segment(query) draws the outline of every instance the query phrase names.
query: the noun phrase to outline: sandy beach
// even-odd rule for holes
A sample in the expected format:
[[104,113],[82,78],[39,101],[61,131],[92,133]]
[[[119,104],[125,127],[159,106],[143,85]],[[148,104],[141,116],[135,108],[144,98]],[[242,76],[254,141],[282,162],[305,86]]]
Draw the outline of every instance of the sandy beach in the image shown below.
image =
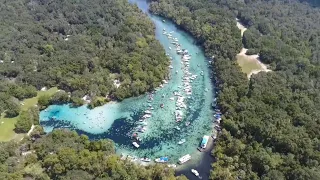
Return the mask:
[[[250,78],[253,74],[257,74],[262,71],[267,72],[271,71],[272,70],[268,69],[267,65],[263,64],[259,59],[259,55],[258,54],[252,55],[246,55],[246,52],[249,50],[245,48],[242,48],[239,54],[237,54],[237,59],[245,60],[247,62],[242,64],[254,64],[252,65],[256,67],[254,68],[253,68],[248,72],[244,72],[247,73],[247,76],[250,80]],[[236,19],[237,23],[237,27],[240,29],[241,33],[241,36],[242,38],[244,33],[247,29],[244,25],[240,23],[239,19]],[[242,69],[244,69],[244,68],[241,63],[238,62]]]

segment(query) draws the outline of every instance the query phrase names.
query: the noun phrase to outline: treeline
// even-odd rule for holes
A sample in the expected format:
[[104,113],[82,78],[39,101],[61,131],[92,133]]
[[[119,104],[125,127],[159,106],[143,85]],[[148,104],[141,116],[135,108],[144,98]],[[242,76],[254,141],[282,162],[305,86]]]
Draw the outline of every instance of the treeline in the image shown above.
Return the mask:
[[[154,24],[136,7],[131,5],[125,0],[112,0],[108,1],[100,0],[87,1],[83,0],[73,0],[69,1],[59,0],[22,0],[12,1],[0,0],[0,31],[0,113],[8,109],[7,116],[16,116],[19,111],[19,105],[18,100],[36,96],[36,91],[44,87],[56,87],[71,93],[71,97],[80,98],[86,95],[93,97],[109,97],[120,100],[127,97],[136,96],[157,87],[167,75],[169,62],[164,50],[154,36]],[[118,89],[114,84],[114,80],[119,80],[121,85]]]
[[51,179],[64,180],[74,180],[78,179],[85,180],[122,180],[126,179],[139,180],[186,180],[185,176],[174,177],[174,170],[161,165],[154,165],[145,167],[134,164],[128,160],[120,160],[120,157],[115,154],[115,148],[112,141],[104,139],[97,141],[89,141],[88,137],[84,135],[79,136],[76,132],[72,132],[67,130],[56,130],[45,136],[43,130],[39,125],[31,135],[30,139],[26,139],[19,144],[13,141],[0,144],[0,179],[13,180],[20,180],[24,179],[35,180],[47,180]]
[[[320,33],[319,8],[311,7],[308,3],[297,1],[274,1],[252,0],[238,1],[202,0],[198,1],[186,0],[160,0],[152,3],[151,8],[152,12],[169,18],[193,34],[204,47],[208,56],[216,55],[213,70],[216,74],[216,85],[219,89],[218,103],[224,115],[222,124],[223,128],[213,154],[216,158],[210,179],[275,179],[279,180],[286,179],[295,180],[320,179],[320,153],[319,148],[320,140],[320,100],[319,78],[320,68],[319,63],[320,59],[319,38]],[[252,52],[259,53],[261,60],[270,65],[274,72],[254,74],[249,82],[235,62],[235,56],[241,49],[240,31],[236,29],[236,17],[249,28],[244,34],[243,45]]]

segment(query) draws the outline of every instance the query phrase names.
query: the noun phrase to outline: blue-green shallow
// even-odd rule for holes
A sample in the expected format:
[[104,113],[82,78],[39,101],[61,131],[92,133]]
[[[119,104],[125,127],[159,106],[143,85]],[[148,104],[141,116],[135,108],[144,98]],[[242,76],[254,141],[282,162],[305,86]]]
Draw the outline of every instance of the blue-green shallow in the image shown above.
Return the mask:
[[[203,136],[212,134],[212,123],[213,111],[211,106],[214,96],[214,91],[210,76],[210,71],[208,67],[208,61],[205,57],[201,49],[194,44],[194,39],[170,22],[163,22],[161,18],[149,14],[156,27],[156,37],[163,46],[168,54],[173,58],[172,62],[171,79],[164,87],[157,91],[152,102],[148,103],[148,95],[127,99],[119,103],[110,103],[100,107],[91,110],[84,106],[76,108],[72,108],[67,105],[53,105],[40,113],[40,121],[46,132],[49,132],[56,128],[65,128],[74,129],[81,133],[88,135],[91,139],[108,138],[112,139],[116,143],[117,153],[124,153],[132,155],[131,156],[155,158],[162,156],[168,156],[173,163],[177,162],[178,158],[186,154],[194,154]],[[175,101],[169,100],[175,90],[183,91],[177,87],[183,85],[182,78],[183,74],[181,61],[181,57],[175,53],[175,49],[170,40],[161,33],[164,28],[168,32],[174,31],[173,36],[178,38],[182,48],[187,49],[192,56],[189,71],[193,74],[198,74],[197,79],[192,82],[192,94],[188,100],[186,97],[186,103],[188,107],[184,112],[184,118],[182,122],[176,124],[174,115],[175,109]],[[139,118],[148,107],[149,103],[155,108],[152,111],[152,117],[147,120],[147,131],[138,135],[143,139],[139,149],[135,149],[132,145],[131,135],[135,132]],[[146,13],[148,6],[144,1],[134,0],[128,0],[136,3]],[[178,141],[184,138],[187,142],[178,146]],[[185,126],[185,121],[191,121],[191,126]],[[173,128],[178,125],[181,129],[179,132]],[[199,75],[202,70],[204,72],[204,76]],[[160,108],[162,102],[166,107]],[[172,46],[172,51],[167,48]],[[206,93],[205,89],[209,90]]]

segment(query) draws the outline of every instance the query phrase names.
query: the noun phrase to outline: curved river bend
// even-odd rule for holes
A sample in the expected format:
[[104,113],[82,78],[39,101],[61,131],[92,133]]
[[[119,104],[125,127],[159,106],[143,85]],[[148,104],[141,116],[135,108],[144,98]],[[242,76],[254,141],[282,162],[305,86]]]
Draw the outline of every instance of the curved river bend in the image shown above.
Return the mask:
[[[212,127],[213,113],[212,104],[214,97],[214,91],[210,76],[210,71],[208,67],[208,61],[205,57],[201,49],[194,44],[194,39],[184,32],[168,21],[164,22],[159,17],[150,15],[147,11],[148,6],[145,0],[129,0],[130,3],[136,3],[141,10],[149,15],[156,27],[156,37],[164,47],[166,51],[172,59],[171,80],[155,93],[151,102],[148,95],[144,95],[139,97],[130,98],[118,103],[110,103],[103,106],[95,108],[91,110],[84,106],[76,108],[72,108],[67,105],[52,105],[40,113],[40,121],[46,132],[49,132],[56,128],[67,128],[75,130],[80,133],[88,135],[90,139],[109,138],[113,140],[116,144],[117,153],[128,154],[139,158],[146,157],[153,159],[163,156],[169,157],[170,163],[176,163],[181,156],[188,154],[192,154],[192,161],[188,162],[187,166],[192,164],[197,165],[209,153],[201,153],[196,150],[203,136],[213,134]],[[168,32],[172,32],[172,36],[178,39],[182,49],[187,49],[192,56],[188,69],[190,73],[198,77],[189,84],[192,86],[192,95],[186,95],[183,90],[183,69],[184,65],[181,62],[181,56],[176,54],[176,50],[170,39],[163,35],[163,28]],[[152,117],[147,119],[146,131],[143,133],[137,133],[142,140],[138,149],[132,146],[132,134],[137,132],[137,128],[141,128],[141,122],[138,120],[151,105],[154,109],[152,110]],[[176,123],[175,116],[177,96],[174,96],[174,90],[182,93],[185,97],[184,101],[187,107],[182,109],[183,114],[183,118],[180,123]],[[186,138],[186,142],[178,146],[178,141]],[[190,126],[186,126],[185,122],[190,122]],[[179,125],[180,131],[174,128]],[[165,104],[162,109],[159,104]],[[198,172],[203,176],[201,173],[201,168]],[[207,162],[209,167],[210,168],[210,162]],[[170,100],[173,96],[175,100]]]

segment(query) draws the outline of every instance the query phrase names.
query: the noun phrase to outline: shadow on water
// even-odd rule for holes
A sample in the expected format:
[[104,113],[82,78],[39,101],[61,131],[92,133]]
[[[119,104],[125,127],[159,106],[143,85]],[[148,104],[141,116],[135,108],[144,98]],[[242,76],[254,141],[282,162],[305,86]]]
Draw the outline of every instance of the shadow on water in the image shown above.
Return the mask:
[[[131,138],[133,134],[137,133],[139,128],[139,117],[141,117],[141,113],[137,113],[129,118],[120,118],[115,120],[111,126],[106,132],[98,134],[93,134],[76,128],[72,123],[54,118],[53,118],[48,121],[44,121],[40,124],[45,127],[52,127],[54,131],[54,129],[60,129],[67,128],[65,129],[75,130],[77,133],[87,135],[90,140],[97,140],[105,138],[106,139],[111,139],[119,146],[127,147],[129,149],[134,149],[132,145],[131,145],[134,140],[135,139]],[[168,131],[164,128],[163,130],[159,129],[157,130],[161,132],[161,137],[149,137],[142,140],[144,142],[140,145],[139,149],[148,149],[153,148],[159,146],[161,141],[171,141],[175,138],[176,131]],[[54,110],[50,115],[54,116],[60,112]],[[197,112],[191,117],[196,118],[199,116]]]
[[214,161],[214,159],[212,155],[211,154],[211,150],[214,148],[212,147],[211,146],[210,152],[203,152],[204,154],[200,161],[197,165],[193,166],[188,166],[187,168],[180,170],[176,171],[175,175],[177,176],[180,175],[184,175],[190,180],[199,180],[199,178],[194,175],[191,171],[191,169],[196,169],[199,173],[203,180],[208,180],[210,176],[210,172],[212,169],[211,165]]

